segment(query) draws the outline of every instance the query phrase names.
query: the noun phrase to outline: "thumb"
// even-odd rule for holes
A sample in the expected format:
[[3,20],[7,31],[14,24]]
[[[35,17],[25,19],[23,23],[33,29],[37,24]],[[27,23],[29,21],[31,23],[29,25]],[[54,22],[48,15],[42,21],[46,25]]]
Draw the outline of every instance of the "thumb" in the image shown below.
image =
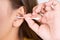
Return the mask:
[[49,26],[45,24],[42,24],[41,26],[40,24],[39,33],[38,35],[41,35],[39,36],[45,40],[51,40],[51,36],[49,28]]
[[31,14],[29,14],[25,16],[25,19],[31,29],[40,37],[45,40],[50,40],[51,36],[50,38],[50,33],[48,25],[44,24],[40,24],[42,25],[40,26],[31,19],[27,19],[29,18],[30,15],[31,17]]

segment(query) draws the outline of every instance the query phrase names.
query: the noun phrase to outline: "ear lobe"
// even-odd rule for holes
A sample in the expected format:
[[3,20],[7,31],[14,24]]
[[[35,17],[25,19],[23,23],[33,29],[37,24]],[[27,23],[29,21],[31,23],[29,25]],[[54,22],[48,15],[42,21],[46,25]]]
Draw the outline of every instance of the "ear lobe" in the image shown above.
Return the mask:
[[18,19],[20,18],[16,19],[13,23],[13,26],[16,27],[18,27],[23,23],[24,19]]

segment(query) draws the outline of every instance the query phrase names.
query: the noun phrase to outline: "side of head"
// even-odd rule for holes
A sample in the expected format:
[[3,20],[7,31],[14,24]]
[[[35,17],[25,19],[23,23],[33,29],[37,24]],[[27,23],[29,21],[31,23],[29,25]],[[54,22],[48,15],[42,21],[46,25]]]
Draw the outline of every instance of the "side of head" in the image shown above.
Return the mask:
[[[32,12],[32,8],[37,5],[37,1],[36,0],[0,0],[0,38],[7,34],[11,29],[13,30],[12,28],[15,28],[16,30],[18,29],[19,31],[18,33],[22,33],[20,32],[21,29],[24,33],[26,32],[27,34],[29,34],[30,35],[31,33],[29,34],[29,33],[27,33],[28,31],[27,30],[32,31],[33,32],[28,26],[24,19],[22,18],[21,19],[17,18],[17,15],[18,17],[22,17],[24,14]],[[35,33],[32,33],[35,34],[37,38],[37,35]],[[31,37],[32,36],[33,37],[34,35],[33,36],[32,35],[28,37]],[[24,27],[23,25],[27,25]],[[25,29],[26,31],[24,32]],[[25,27],[27,27],[25,28]],[[23,23],[24,22],[24,23]],[[22,23],[23,23],[23,24]],[[25,24],[24,24],[25,23]],[[22,24],[22,25],[21,24]],[[20,34],[19,34],[20,35]],[[35,38],[35,37],[34,37]],[[39,39],[39,38],[38,39]]]

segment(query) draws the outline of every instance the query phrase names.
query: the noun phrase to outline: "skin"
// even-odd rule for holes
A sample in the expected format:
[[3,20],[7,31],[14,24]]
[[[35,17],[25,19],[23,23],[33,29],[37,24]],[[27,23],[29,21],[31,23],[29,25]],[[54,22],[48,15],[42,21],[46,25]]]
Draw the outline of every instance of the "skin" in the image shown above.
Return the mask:
[[23,18],[19,19],[21,18],[16,18],[18,17],[16,16],[21,17],[21,15],[24,15],[24,9],[25,8],[21,7],[15,10],[13,9],[10,1],[8,0],[0,0],[0,40],[19,40],[18,35],[18,31],[19,27],[22,23],[24,19]]
[[[36,7],[38,8],[34,7],[33,12],[32,14],[25,14],[24,9],[25,8],[21,7],[15,10],[13,10],[11,4],[9,0],[0,0],[0,40],[19,40],[18,35],[18,30],[20,25],[22,24],[23,20],[25,19],[31,29],[35,32],[36,32],[36,34],[42,38],[44,40],[60,40],[60,34],[59,36],[60,32],[59,29],[60,31],[60,3],[54,0],[55,1],[50,0],[49,2],[45,3],[46,7],[45,8],[44,3],[41,4]],[[37,20],[38,22],[42,23],[40,26],[31,19],[31,18],[35,18],[33,17],[38,17],[42,19]],[[44,12],[44,9],[43,12],[44,13],[43,17],[40,15],[38,15],[39,11],[42,11],[41,8],[43,9],[43,6],[47,12]],[[53,9],[54,9],[53,11],[51,7],[52,3],[55,5]],[[20,18],[22,14],[24,17],[24,19],[22,17],[21,19],[16,17],[19,16]],[[5,6],[4,7],[4,5],[5,5]],[[29,18],[30,18],[30,19],[29,20]]]
[[[25,15],[25,19],[27,22],[30,28],[35,32],[36,32],[36,34],[42,38],[44,40],[60,40],[60,3],[58,2],[56,1],[58,0],[50,0],[49,2],[45,3],[43,3],[33,8],[33,12],[34,13]],[[35,17],[39,17],[40,19],[35,21],[42,23],[40,26],[31,19]],[[38,14],[41,10],[42,12],[41,8],[42,10],[44,6],[45,9],[47,11],[42,13],[43,14],[43,18],[40,14],[40,17]],[[54,7],[51,6],[52,4],[53,6]],[[45,4],[46,5],[44,5],[44,4]],[[28,18],[27,19],[27,17],[28,17]],[[44,10],[43,10],[43,11],[44,11]]]

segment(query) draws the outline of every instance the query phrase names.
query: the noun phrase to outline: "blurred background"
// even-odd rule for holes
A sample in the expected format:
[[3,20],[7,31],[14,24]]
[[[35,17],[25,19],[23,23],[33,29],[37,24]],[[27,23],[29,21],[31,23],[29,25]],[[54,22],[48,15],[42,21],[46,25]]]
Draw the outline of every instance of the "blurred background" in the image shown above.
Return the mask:
[[[50,0],[38,0],[38,3],[47,2]],[[60,0],[56,0],[59,1],[60,3]]]

